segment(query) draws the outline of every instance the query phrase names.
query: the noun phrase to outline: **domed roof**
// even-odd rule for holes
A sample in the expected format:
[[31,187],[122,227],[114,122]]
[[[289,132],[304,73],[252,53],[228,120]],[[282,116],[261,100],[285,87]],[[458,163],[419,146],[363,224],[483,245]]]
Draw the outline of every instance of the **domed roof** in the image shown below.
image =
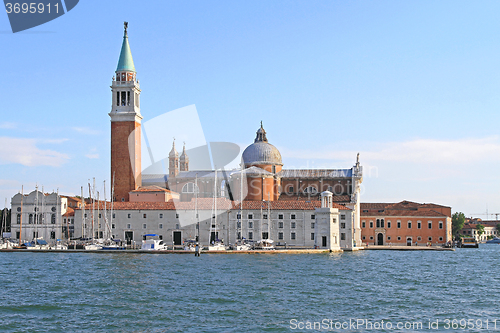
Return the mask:
[[268,165],[283,165],[281,155],[279,151],[276,147],[269,143],[267,139],[265,130],[264,130],[261,121],[261,127],[258,129],[256,138],[253,144],[249,145],[244,151],[242,155],[243,161],[245,165],[257,165],[261,164]]

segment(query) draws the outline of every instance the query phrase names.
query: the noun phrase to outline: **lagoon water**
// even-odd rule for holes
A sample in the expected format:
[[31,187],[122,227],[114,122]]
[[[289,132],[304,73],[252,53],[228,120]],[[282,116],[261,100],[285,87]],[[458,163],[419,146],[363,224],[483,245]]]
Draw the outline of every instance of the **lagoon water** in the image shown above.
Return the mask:
[[[106,253],[0,253],[0,332],[278,332],[336,331],[343,332],[476,332],[500,331],[500,309],[498,298],[500,287],[500,245],[481,245],[479,249],[458,249],[454,252],[420,251],[363,251],[339,254],[202,254],[201,258],[190,255]],[[471,320],[463,330],[461,320]],[[358,326],[352,326],[354,320]]]

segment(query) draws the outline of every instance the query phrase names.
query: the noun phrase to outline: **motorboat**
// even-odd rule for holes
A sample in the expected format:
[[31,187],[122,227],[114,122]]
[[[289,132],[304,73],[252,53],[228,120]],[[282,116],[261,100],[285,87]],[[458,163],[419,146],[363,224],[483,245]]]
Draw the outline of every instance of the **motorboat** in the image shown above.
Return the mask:
[[189,251],[193,252],[196,251],[196,247],[197,243],[195,240],[188,240],[184,242],[184,251]]
[[113,239],[104,243],[102,247],[102,250],[125,250],[127,246],[121,245],[118,244],[122,242],[121,241],[120,239]]
[[152,251],[163,251],[167,250],[167,245],[161,240],[157,234],[147,234],[143,236],[145,236],[145,240],[142,241],[141,250]]
[[102,245],[98,244],[94,244],[96,243],[92,244],[88,244],[84,246],[84,249],[87,250],[93,251],[98,250],[102,250]]
[[500,238],[496,237],[490,240],[486,241],[486,244],[500,244]]
[[463,237],[460,241],[460,248],[478,248],[479,246],[477,240],[473,237]]
[[235,244],[234,249],[237,251],[248,251],[253,249],[253,244],[250,243],[244,240],[240,240],[242,241],[239,241]]
[[267,239],[263,239],[256,244],[255,249],[264,250],[275,250],[275,248],[273,240]]
[[214,240],[211,245],[208,246],[208,251],[226,251],[226,247],[225,246],[221,240]]
[[27,244],[27,249],[32,250],[46,250],[50,249],[50,247],[48,243],[45,240],[39,238],[35,239]]

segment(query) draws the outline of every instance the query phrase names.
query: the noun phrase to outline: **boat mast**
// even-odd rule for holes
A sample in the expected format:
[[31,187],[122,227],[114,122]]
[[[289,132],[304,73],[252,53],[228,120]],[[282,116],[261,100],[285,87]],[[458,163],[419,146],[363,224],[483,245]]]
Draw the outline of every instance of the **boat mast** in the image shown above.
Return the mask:
[[3,235],[6,229],[6,225],[7,205],[7,198],[5,198],[5,207],[3,211],[2,218],[2,225],[0,229],[1,236],[2,240],[4,238]]
[[239,234],[239,239],[242,239],[243,233],[242,234],[243,226],[243,222],[242,224],[243,218],[242,219],[243,203],[243,199],[244,201],[243,194],[243,162],[241,163],[240,184],[240,204],[239,217],[238,221],[240,225],[238,229],[239,229],[240,235]]
[[36,192],[35,203],[35,207],[34,212],[35,210],[34,218],[33,222],[35,223],[35,231],[34,235],[35,245],[37,245],[38,231],[38,210],[38,185],[36,185]]
[[91,230],[92,234],[91,235],[92,241],[92,245],[94,242],[94,215],[93,217],[94,210],[94,206],[93,197],[92,195],[90,183],[89,184],[89,197],[91,205],[90,214],[91,212]]
[[100,216],[101,218],[100,211],[100,207],[99,209],[100,202],[99,195],[99,191],[97,191],[97,213],[96,217],[97,221],[97,238],[100,239]]
[[47,236],[47,229],[46,231],[44,220],[45,220],[44,205],[44,188],[42,184],[42,190],[41,195],[42,193],[42,197],[41,202],[42,200],[41,207],[41,218],[42,238],[44,239],[48,239],[50,238],[45,236]]
[[215,172],[214,191],[214,216],[215,214],[214,223],[215,227],[214,231],[215,235],[215,240],[218,240],[217,229],[217,167],[215,167]]
[[104,190],[103,188],[104,194],[104,217],[105,227],[104,238],[109,239],[111,238],[109,234],[109,228],[107,218],[107,214],[106,195],[106,189],[105,180],[104,180],[103,184]]
[[196,241],[199,242],[200,240],[200,229],[198,213],[197,204],[198,197],[198,193],[197,176],[198,175],[196,172],[195,183],[195,187],[194,192],[195,190],[195,219],[197,224],[196,225],[197,230],[196,231]]
[[268,191],[268,214],[267,218],[268,222],[268,238],[271,239],[273,238],[270,238],[270,222],[271,224],[270,217],[270,194]]
[[84,238],[85,238],[84,225],[85,227],[85,201],[83,193],[83,186],[81,186],[81,191],[82,209],[82,230],[81,237]]
[[19,242],[19,246],[21,246],[22,241],[22,229],[23,211],[23,200],[24,196],[23,185],[22,185],[21,208],[20,221],[20,225]]
[[[111,215],[110,219],[111,227],[112,227],[113,216],[113,212],[114,194],[114,187],[115,173],[113,172],[112,186],[111,191]],[[110,229],[110,233],[111,235],[111,231]],[[110,238],[112,238],[111,236]]]

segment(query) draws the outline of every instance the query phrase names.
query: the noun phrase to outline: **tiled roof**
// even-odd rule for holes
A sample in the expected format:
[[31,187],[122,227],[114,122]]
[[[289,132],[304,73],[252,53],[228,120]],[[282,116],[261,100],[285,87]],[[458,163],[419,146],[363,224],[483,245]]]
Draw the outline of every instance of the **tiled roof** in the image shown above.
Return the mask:
[[401,210],[389,209],[381,212],[376,211],[372,211],[366,212],[361,211],[361,216],[367,217],[376,216],[382,216],[404,217],[408,216],[417,217],[446,217],[447,215],[434,211],[430,210],[416,211],[418,210]]
[[285,178],[352,178],[352,169],[284,169],[278,173],[278,176]]
[[[313,210],[321,207],[321,202],[317,200],[313,201],[308,201],[302,200],[292,201],[285,200],[283,201],[270,201],[270,210]],[[268,210],[268,202],[254,201],[243,201],[243,210],[261,210],[259,209]],[[334,203],[333,204],[333,208],[337,208],[340,210],[351,210],[344,206]],[[238,204],[234,207],[235,211],[240,209],[240,205]]]
[[389,203],[360,203],[360,209],[369,210],[375,210],[386,209],[384,208],[388,206],[393,204]]
[[[287,195],[286,193],[282,193],[279,198],[279,201],[320,201],[321,199],[320,195],[318,194],[309,196],[305,195],[298,196],[296,195]],[[350,202],[351,199],[349,195],[334,195],[333,197],[333,201],[336,202],[341,202],[343,203]]]
[[74,216],[74,209],[68,207],[65,214],[63,214],[64,217],[73,216]]

